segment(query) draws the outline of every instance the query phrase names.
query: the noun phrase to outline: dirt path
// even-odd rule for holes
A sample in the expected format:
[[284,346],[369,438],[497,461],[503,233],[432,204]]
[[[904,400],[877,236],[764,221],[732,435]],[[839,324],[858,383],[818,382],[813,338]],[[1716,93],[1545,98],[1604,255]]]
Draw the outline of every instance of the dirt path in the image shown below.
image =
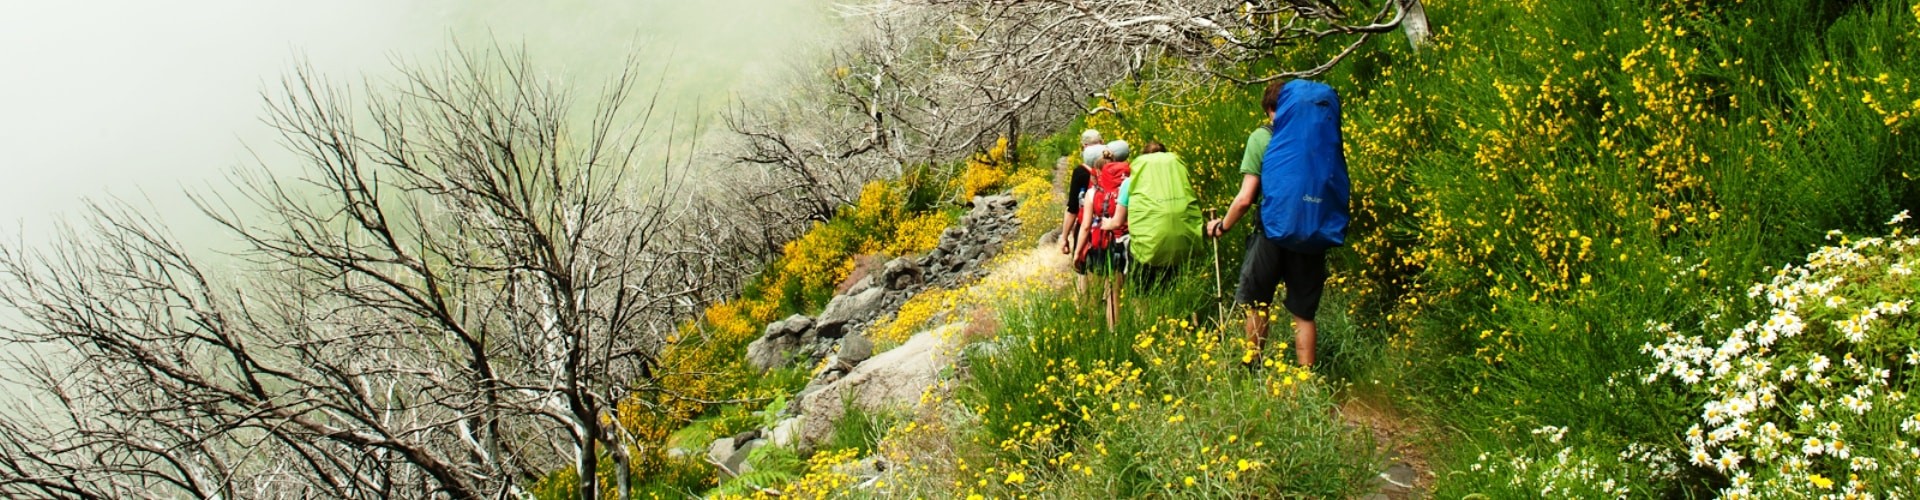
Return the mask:
[[1340,406],[1339,416],[1347,425],[1368,430],[1385,459],[1380,476],[1373,481],[1373,493],[1360,497],[1367,500],[1400,500],[1426,497],[1434,479],[1425,445],[1432,440],[1425,427],[1393,407],[1381,396],[1348,394]]

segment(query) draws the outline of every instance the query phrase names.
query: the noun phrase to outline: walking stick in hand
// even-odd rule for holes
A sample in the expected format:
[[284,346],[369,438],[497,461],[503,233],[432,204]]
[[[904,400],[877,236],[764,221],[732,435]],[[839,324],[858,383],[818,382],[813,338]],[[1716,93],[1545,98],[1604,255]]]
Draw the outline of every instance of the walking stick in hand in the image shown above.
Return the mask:
[[[1220,256],[1218,248],[1218,238],[1224,234],[1208,237],[1213,251],[1214,276],[1216,282],[1215,299],[1218,317],[1216,321],[1224,322],[1226,317],[1225,308],[1223,300],[1223,293]],[[1206,212],[1206,220],[1210,221],[1215,219],[1216,209],[1208,208]]]

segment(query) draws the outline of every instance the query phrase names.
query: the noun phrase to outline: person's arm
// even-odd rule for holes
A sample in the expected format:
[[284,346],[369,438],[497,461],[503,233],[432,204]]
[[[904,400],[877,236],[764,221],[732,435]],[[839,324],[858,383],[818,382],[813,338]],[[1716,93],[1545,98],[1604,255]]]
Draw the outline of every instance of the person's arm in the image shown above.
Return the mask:
[[1224,218],[1211,221],[1206,225],[1206,234],[1211,237],[1218,237],[1223,235],[1229,230],[1243,217],[1252,204],[1259,191],[1259,176],[1248,174],[1243,176],[1243,181],[1239,192],[1232,202]]
[[1061,244],[1061,252],[1064,254],[1070,253],[1073,242],[1073,229],[1075,221],[1074,213],[1069,212],[1064,212],[1059,233],[1059,237]]
[[1104,220],[1101,225],[1101,229],[1111,231],[1116,230],[1125,225],[1128,209],[1126,205],[1120,205],[1116,207],[1115,215]]
[[1077,256],[1080,251],[1080,246],[1085,244],[1088,238],[1091,229],[1092,213],[1091,204],[1092,190],[1089,190],[1085,196],[1083,196],[1081,215],[1081,219],[1077,225],[1076,238],[1076,244],[1072,253]]
[[1101,229],[1111,231],[1116,230],[1126,225],[1131,185],[1135,179],[1130,177],[1122,182],[1117,200],[1117,204],[1115,214],[1102,222]]

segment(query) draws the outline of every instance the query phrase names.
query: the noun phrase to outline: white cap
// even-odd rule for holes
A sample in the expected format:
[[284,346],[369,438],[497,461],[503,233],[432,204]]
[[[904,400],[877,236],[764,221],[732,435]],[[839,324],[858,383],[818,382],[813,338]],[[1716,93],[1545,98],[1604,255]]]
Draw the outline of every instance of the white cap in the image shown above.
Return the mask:
[[1130,146],[1125,140],[1116,140],[1106,144],[1106,147],[1115,161],[1126,161],[1130,154]]
[[1084,146],[1089,146],[1103,143],[1104,141],[1099,131],[1092,129],[1085,129],[1081,135],[1081,144]]
[[1098,160],[1102,158],[1108,153],[1108,149],[1104,144],[1096,144],[1084,147],[1082,155],[1083,159],[1083,165],[1088,165],[1090,166]]

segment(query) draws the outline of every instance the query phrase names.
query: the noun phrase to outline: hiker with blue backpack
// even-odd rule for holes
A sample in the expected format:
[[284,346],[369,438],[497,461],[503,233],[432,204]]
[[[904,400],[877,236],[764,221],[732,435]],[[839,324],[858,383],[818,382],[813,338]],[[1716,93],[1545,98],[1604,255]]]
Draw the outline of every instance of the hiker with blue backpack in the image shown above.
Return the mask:
[[1337,93],[1326,84],[1305,80],[1269,83],[1261,102],[1271,121],[1249,134],[1241,165],[1242,185],[1223,218],[1209,221],[1204,228],[1208,237],[1220,238],[1257,205],[1255,230],[1249,237],[1235,302],[1250,308],[1245,333],[1256,352],[1263,352],[1269,324],[1267,313],[1279,284],[1287,287],[1284,305],[1294,321],[1296,358],[1301,367],[1314,364],[1317,335],[1316,315],[1328,275],[1327,250],[1344,244],[1351,186],[1348,178],[1340,129],[1340,106]]

